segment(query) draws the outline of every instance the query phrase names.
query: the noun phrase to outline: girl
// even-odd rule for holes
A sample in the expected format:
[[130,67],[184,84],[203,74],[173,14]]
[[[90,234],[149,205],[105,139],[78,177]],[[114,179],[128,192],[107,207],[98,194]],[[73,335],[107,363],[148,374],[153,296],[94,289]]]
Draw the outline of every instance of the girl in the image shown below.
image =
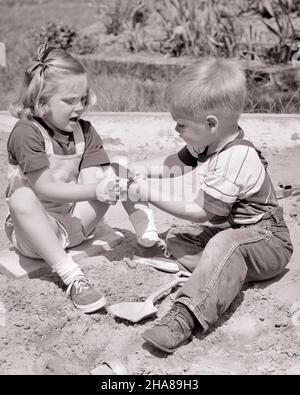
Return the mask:
[[[98,223],[103,217],[110,205],[115,204],[120,194],[119,180],[111,168],[109,159],[103,147],[102,140],[89,122],[80,118],[89,106],[95,104],[95,96],[89,88],[86,73],[82,65],[69,54],[62,50],[43,45],[38,48],[37,56],[26,70],[23,87],[18,101],[11,106],[11,113],[19,119],[9,137],[7,146],[9,165],[8,184],[6,195],[9,207],[9,215],[6,220],[6,230],[9,238],[19,252],[27,257],[44,259],[58,275],[67,287],[67,293],[76,307],[86,313],[91,313],[103,307],[106,302],[105,297],[98,291],[93,288],[79,267],[64,250],[79,244],[92,235]],[[136,204],[129,201],[123,203],[137,232],[138,242],[144,246],[152,247],[159,239],[154,224],[152,211],[144,204]]]

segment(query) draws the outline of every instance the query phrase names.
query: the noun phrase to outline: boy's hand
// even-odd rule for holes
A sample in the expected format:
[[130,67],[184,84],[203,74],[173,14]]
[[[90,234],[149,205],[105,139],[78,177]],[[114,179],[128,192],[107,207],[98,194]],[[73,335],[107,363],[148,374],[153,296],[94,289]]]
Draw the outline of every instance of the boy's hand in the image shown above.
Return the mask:
[[133,182],[129,185],[128,194],[130,200],[135,201],[139,201],[146,202],[150,200],[150,195],[149,197],[150,192],[149,187],[149,182],[144,179],[137,179],[137,180]]
[[141,180],[146,180],[148,177],[148,173],[146,169],[142,167],[137,167],[139,168],[134,168],[130,169],[130,176],[135,182]]
[[98,183],[96,187],[96,194],[97,200],[107,204],[112,205],[116,204],[120,196],[120,188],[119,184],[120,180],[118,177],[113,177],[108,176]]

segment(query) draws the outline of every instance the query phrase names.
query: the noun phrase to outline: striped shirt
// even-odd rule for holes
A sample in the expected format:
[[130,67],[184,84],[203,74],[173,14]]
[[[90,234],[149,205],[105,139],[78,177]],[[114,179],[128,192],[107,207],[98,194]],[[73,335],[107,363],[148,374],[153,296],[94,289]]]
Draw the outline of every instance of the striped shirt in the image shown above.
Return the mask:
[[219,152],[209,155],[205,153],[197,154],[193,148],[189,146],[185,146],[178,154],[181,161],[186,165],[195,167],[200,164],[199,169],[201,184],[195,201],[206,211],[213,214],[218,218],[223,217],[232,225],[243,225],[256,223],[262,219],[265,214],[278,205],[275,191],[270,178],[266,170],[267,163],[261,154],[250,141],[243,137],[243,138],[235,140],[228,144]]

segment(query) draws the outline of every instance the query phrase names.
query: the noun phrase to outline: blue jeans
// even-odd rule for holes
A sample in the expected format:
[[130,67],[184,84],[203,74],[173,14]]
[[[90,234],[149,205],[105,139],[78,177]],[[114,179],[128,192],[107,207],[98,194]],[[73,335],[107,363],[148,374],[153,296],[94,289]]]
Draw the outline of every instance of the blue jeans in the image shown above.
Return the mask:
[[176,301],[184,304],[196,317],[204,331],[224,313],[241,290],[245,282],[270,279],[281,273],[289,262],[293,249],[288,229],[285,223],[281,207],[277,207],[268,217],[253,225],[233,227],[227,229],[213,228],[196,224],[171,229],[167,236],[167,250],[180,264],[185,269],[193,273],[190,279],[186,282],[177,295]]

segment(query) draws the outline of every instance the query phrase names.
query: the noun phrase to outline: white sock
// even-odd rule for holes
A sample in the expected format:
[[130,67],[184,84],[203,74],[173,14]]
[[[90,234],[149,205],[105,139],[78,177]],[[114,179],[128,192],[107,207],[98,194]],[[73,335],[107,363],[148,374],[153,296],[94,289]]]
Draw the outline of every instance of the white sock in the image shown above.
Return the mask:
[[52,267],[52,270],[57,273],[64,283],[67,286],[74,281],[75,278],[80,276],[84,276],[83,272],[82,272],[77,263],[74,262],[71,256],[67,256],[64,260],[58,263]]
[[137,237],[138,243],[145,247],[150,247],[155,245],[160,239],[154,222],[154,218],[153,211],[147,207],[142,208],[137,210],[130,215],[129,218],[135,230]]

